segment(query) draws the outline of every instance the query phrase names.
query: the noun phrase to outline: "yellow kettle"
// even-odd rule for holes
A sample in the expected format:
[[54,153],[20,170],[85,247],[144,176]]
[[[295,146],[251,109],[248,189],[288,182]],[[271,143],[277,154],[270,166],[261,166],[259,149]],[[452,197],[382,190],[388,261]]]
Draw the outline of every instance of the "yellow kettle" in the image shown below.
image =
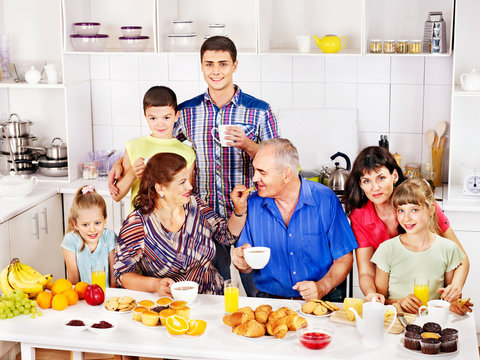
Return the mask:
[[[345,36],[340,37],[340,38],[335,35],[326,35],[320,39],[315,35],[314,34],[314,38],[318,47],[325,53],[335,53],[344,48],[347,44],[347,40]],[[344,45],[342,47],[342,39],[346,40],[345,41]]]

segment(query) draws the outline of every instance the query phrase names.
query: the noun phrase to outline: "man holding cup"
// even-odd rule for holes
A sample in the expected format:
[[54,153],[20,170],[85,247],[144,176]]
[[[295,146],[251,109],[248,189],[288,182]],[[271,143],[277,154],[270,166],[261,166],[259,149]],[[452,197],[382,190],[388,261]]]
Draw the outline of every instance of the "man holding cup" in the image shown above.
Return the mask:
[[324,299],[332,301],[342,301],[342,293],[335,287],[345,280],[352,267],[353,259],[352,251],[358,246],[340,203],[333,191],[321,184],[303,179],[298,175],[299,165],[298,152],[288,139],[277,138],[263,141],[253,161],[255,171],[253,179],[257,186],[259,192],[248,199],[248,214],[246,224],[232,256],[232,261],[239,271],[249,273],[256,266],[248,263],[244,253],[246,248],[259,246],[269,248],[271,254],[270,259],[264,268],[254,271],[254,281],[258,291],[257,296],[283,298]]

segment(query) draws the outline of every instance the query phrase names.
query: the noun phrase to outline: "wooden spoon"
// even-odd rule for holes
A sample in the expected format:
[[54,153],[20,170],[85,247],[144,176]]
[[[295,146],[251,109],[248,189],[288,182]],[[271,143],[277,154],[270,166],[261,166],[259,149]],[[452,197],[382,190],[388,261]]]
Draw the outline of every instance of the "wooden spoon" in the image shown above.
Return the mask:
[[444,147],[445,140],[445,136],[441,136],[439,139],[439,143],[438,147],[439,149],[443,149]]
[[436,135],[434,131],[434,130],[429,129],[425,134],[426,139],[429,146],[432,147],[433,145],[436,141]]
[[438,143],[437,147],[440,147],[440,140],[441,138],[444,134],[446,130],[447,124],[445,121],[442,121],[437,124],[436,129],[437,134],[439,143]]

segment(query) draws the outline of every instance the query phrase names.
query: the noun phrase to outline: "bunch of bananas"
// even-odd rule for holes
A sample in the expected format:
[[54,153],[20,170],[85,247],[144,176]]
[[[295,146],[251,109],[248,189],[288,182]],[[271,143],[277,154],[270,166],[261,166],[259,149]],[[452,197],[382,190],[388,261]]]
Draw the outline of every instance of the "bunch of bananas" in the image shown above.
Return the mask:
[[11,291],[16,289],[21,290],[31,298],[35,296],[44,289],[44,287],[48,282],[52,280],[53,274],[43,275],[27,265],[20,262],[18,258],[14,258],[10,261],[9,265],[0,272],[0,290],[5,294],[7,294]]

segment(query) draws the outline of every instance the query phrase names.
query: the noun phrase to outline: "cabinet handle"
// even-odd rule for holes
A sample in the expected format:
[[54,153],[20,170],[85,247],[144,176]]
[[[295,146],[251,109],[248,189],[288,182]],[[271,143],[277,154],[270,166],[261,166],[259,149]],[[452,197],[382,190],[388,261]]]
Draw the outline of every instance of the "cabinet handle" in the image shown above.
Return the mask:
[[33,216],[34,225],[33,232],[33,236],[38,240],[40,239],[39,232],[39,222],[38,213],[35,213]]
[[43,208],[42,212],[45,226],[40,229],[43,230],[44,230],[46,235],[47,233],[48,235],[48,221],[47,212],[47,208]]

